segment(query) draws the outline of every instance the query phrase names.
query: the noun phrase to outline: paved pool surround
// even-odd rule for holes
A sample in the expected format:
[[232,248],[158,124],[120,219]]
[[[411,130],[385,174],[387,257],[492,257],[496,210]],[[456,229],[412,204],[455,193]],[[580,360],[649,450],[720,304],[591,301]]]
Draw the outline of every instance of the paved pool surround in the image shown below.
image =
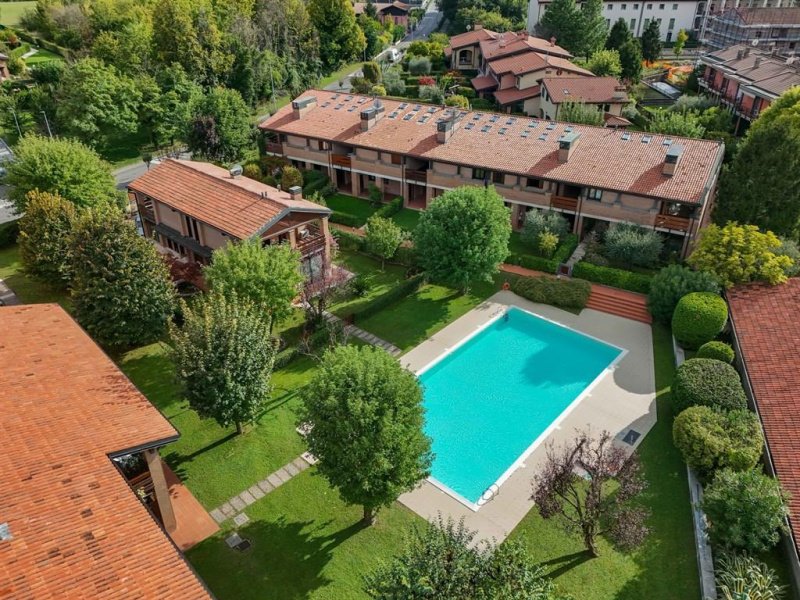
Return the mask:
[[[466,505],[426,479],[417,489],[400,497],[400,502],[424,518],[433,519],[439,514],[456,519],[464,518],[466,525],[478,533],[479,538],[494,538],[501,542],[534,506],[531,498],[533,478],[546,456],[548,444],[559,446],[572,440],[577,430],[588,429],[596,434],[608,429],[622,447],[633,451],[656,422],[655,386],[651,326],[642,323],[585,308],[578,316],[551,306],[530,302],[508,291],[501,291],[471,311],[455,321],[400,358],[401,365],[416,373],[423,370],[510,308],[514,306],[625,350],[624,355],[576,402],[557,420],[550,432],[503,482],[496,494],[479,508]],[[632,445],[622,441],[632,429],[640,434]]]

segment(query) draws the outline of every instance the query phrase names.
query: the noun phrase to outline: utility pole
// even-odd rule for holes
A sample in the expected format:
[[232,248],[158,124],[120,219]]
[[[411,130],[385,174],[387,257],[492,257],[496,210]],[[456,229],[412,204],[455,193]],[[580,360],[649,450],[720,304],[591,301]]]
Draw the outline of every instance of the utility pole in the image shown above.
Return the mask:
[[15,109],[12,106],[10,109],[14,118],[15,123],[18,133],[19,137],[22,137],[22,133],[21,130],[17,116]]
[[51,138],[52,140],[53,136],[45,110],[40,112],[44,115],[44,117],[48,133],[50,138]]

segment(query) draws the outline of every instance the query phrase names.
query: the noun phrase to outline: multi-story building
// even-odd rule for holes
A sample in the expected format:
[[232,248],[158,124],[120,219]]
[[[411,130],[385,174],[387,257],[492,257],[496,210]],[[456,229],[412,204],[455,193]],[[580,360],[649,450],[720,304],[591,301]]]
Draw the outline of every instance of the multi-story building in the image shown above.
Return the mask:
[[513,228],[521,228],[527,211],[538,208],[562,211],[578,234],[600,222],[633,222],[665,233],[686,252],[693,237],[709,217],[724,151],[722,142],[591,127],[488,112],[471,112],[418,103],[381,100],[329,91],[309,90],[259,125],[266,136],[266,152],[289,159],[296,167],[325,171],[341,191],[364,198],[371,184],[393,196],[403,196],[405,207],[421,210],[444,191],[464,185],[494,185],[510,207]]
[[258,237],[264,245],[288,243],[301,253],[306,274],[314,276],[329,264],[331,239],[328,227],[330,209],[303,199],[301,187],[281,190],[208,163],[168,159],[129,184],[129,199],[136,205],[146,237],[153,238],[161,252],[189,261],[207,263],[213,250],[222,247],[228,242]]
[[763,8],[730,7],[716,13],[710,14],[703,35],[703,43],[713,49],[724,49],[734,45],[745,44],[776,51],[781,54],[791,55],[800,50],[800,7]]
[[541,81],[540,112],[538,116],[548,120],[559,120],[561,106],[567,101],[576,101],[595,108],[603,114],[606,125],[614,127],[630,126],[630,122],[622,117],[622,110],[630,101],[627,94],[625,86],[613,77],[561,77],[557,78],[546,78]]
[[[603,14],[609,27],[621,18],[627,23],[634,36],[640,37],[650,21],[655,20],[659,23],[662,41],[670,42],[675,40],[678,32],[682,29],[688,32],[699,31],[702,25],[702,20],[705,13],[705,2],[697,0],[633,1],[605,0]],[[529,0],[527,27],[533,33],[552,0]]]
[[[383,24],[389,22],[395,25],[401,25],[408,28],[409,12],[412,7],[408,4],[396,0],[393,2],[378,2],[374,3],[377,19]],[[356,15],[363,14],[368,3],[362,2],[357,2],[353,4]]]
[[737,131],[742,127],[744,121],[749,122],[753,120],[782,93],[793,86],[800,85],[800,63],[792,57],[784,58],[777,56],[770,52],[761,51],[748,45],[739,45],[705,55],[700,58],[700,62],[705,68],[703,75],[698,81],[700,88],[719,102],[732,110],[737,118]]

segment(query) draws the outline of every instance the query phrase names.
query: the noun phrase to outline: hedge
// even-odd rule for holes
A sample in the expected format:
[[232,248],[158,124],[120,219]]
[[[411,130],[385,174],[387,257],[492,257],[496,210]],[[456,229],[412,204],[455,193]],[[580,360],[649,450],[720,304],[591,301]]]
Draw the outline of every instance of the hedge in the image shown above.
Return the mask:
[[11,246],[16,243],[17,238],[19,231],[19,220],[15,220],[1,224],[0,225],[0,248],[3,248]]
[[329,219],[330,222],[339,224],[351,227],[358,228],[361,223],[361,219],[354,215],[334,211],[330,214]]
[[574,266],[572,275],[593,282],[634,292],[646,294],[649,290],[652,276],[640,273],[609,267],[604,267],[581,261]]
[[424,281],[424,274],[418,274],[406,280],[382,295],[376,298],[359,310],[352,314],[360,319],[365,319],[376,314],[391,305],[415,292],[420,288]]
[[676,413],[680,412],[691,406],[706,406],[726,410],[747,409],[747,399],[738,373],[732,366],[721,361],[705,358],[693,358],[686,361],[677,369],[672,387],[672,395]]
[[591,285],[586,281],[571,279],[565,279],[546,276],[538,277],[520,277],[512,283],[511,288],[513,292],[531,301],[565,308],[582,309],[586,306],[591,290]]
[[541,257],[530,255],[510,254],[505,260],[506,263],[551,274],[556,274],[559,263],[553,259],[548,259]]
[[411,267],[417,266],[417,258],[416,253],[413,247],[400,245],[392,258],[392,262],[394,262],[404,266]]
[[372,216],[384,218],[389,218],[394,215],[398,213],[403,207],[403,197],[397,197],[377,210]]
[[364,238],[355,234],[337,229],[333,229],[333,234],[337,241],[339,247],[346,250],[361,251],[363,250],[365,243]]
[[726,343],[718,341],[711,341],[701,345],[696,354],[696,358],[706,358],[719,360],[729,364],[731,364],[735,357],[735,353],[732,347]]
[[685,348],[694,349],[715,338],[723,331],[728,318],[728,311],[726,302],[719,296],[710,292],[693,292],[682,297],[678,303],[673,314],[672,323],[672,332],[678,342]]
[[566,234],[561,241],[558,247],[551,258],[559,264],[566,262],[571,256],[579,244],[579,237],[575,234]]

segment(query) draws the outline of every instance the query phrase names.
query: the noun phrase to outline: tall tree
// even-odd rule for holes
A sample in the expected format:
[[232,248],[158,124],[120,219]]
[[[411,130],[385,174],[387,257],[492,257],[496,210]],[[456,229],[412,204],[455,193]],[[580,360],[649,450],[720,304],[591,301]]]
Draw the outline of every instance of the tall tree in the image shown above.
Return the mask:
[[301,392],[303,403],[300,420],[312,425],[306,439],[310,451],[318,460],[317,470],[337,489],[345,503],[363,505],[363,519],[366,524],[373,524],[377,509],[390,505],[403,493],[412,489],[429,474],[432,460],[431,441],[423,432],[424,414],[421,389],[414,375],[405,369],[385,351],[372,347],[341,346],[326,352],[315,376]]
[[420,264],[432,278],[452,285],[465,292],[473,280],[488,280],[508,254],[508,242],[511,231],[509,210],[504,206],[502,197],[492,188],[465,186],[446,192],[435,200],[423,214],[413,236]]
[[28,193],[33,190],[57,194],[80,207],[84,207],[116,201],[119,197],[109,165],[102,160],[95,151],[77,141],[66,138],[47,138],[35,135],[25,135],[15,147],[15,160],[9,164],[5,181],[10,187],[9,198],[14,202],[17,213],[25,212]]
[[76,224],[71,239],[72,267],[72,297],[77,321],[101,344],[116,347],[134,346],[149,343],[161,337],[174,310],[174,291],[166,265],[152,243],[138,234],[134,225],[118,208],[105,208],[84,210]]
[[625,80],[635,83],[641,79],[642,71],[642,56],[641,47],[639,41],[633,37],[626,41],[619,50],[621,67],[622,67],[621,77]]
[[343,64],[360,56],[365,47],[365,40],[364,35],[357,23],[353,5],[349,0],[308,0],[308,12],[314,25],[319,33],[320,43],[320,53],[323,65],[329,72],[334,70]]
[[255,423],[262,412],[270,391],[270,382],[275,356],[275,346],[269,334],[271,318],[258,307],[248,302],[212,292],[192,304],[183,304],[184,323],[181,328],[172,323],[169,328],[177,374],[190,405],[202,417],[214,419],[222,427],[236,426],[237,434],[243,434],[244,425]]
[[794,87],[784,93],[754,121],[744,138],[738,145],[738,150],[732,164],[722,172],[717,205],[713,214],[715,222],[722,224],[728,221],[736,221],[753,224],[763,229],[769,229],[779,235],[796,238],[800,235],[800,87]]
[[673,51],[676,57],[680,57],[683,52],[684,47],[689,38],[688,35],[684,29],[680,29],[677,35],[676,40],[673,47]]
[[616,50],[609,50],[600,50],[592,54],[586,64],[586,68],[599,77],[609,76],[619,78],[622,71],[619,52]]
[[[153,98],[155,104],[151,109],[153,113],[151,135],[156,146],[173,145],[178,139],[182,139],[186,136],[193,108],[202,99],[202,88],[190,78],[179,64],[175,63],[158,71],[155,77],[161,93]],[[148,124],[146,119],[143,124]]]
[[580,35],[580,54],[588,58],[597,51],[602,49],[608,35],[608,29],[603,12],[604,5],[603,0],[587,0],[583,3],[582,10],[579,9],[581,30]]
[[627,23],[624,18],[619,18],[613,25],[611,28],[605,43],[605,48],[609,50],[615,50],[619,51],[625,43],[631,39],[632,35]]
[[21,259],[26,272],[42,279],[52,286],[66,287],[71,279],[71,252],[69,239],[76,217],[75,205],[55,194],[33,190],[26,195],[26,211],[19,222],[19,234],[18,241]]
[[583,48],[581,38],[583,30],[581,11],[577,6],[575,0],[553,0],[541,19],[540,24],[545,37],[555,37],[558,44],[574,54],[579,53]]
[[649,63],[657,61],[660,56],[662,47],[659,22],[655,19],[651,19],[643,32],[641,38],[641,49],[643,58]]
[[365,243],[367,251],[377,256],[381,259],[381,269],[384,268],[385,261],[394,255],[404,238],[404,232],[399,226],[389,219],[373,216],[367,221]]
[[227,295],[232,295],[251,303],[271,316],[270,333],[274,324],[288,317],[292,311],[292,300],[299,295],[300,285],[304,279],[301,269],[299,252],[292,249],[288,244],[272,245],[263,248],[259,239],[249,239],[235,244],[229,241],[225,247],[214,251],[211,264],[204,269],[204,276],[214,291]]
[[227,162],[238,160],[246,149],[252,145],[253,131],[250,122],[250,111],[238,91],[217,87],[208,91],[196,107],[189,127],[188,144],[190,150],[204,157],[221,162]]
[[675,112],[662,109],[656,109],[653,113],[650,121],[647,126],[647,130],[650,132],[696,138],[702,138],[705,133],[705,129],[699,122],[697,115],[693,112]]
[[271,52],[280,59],[285,66],[284,78],[275,81],[275,85],[295,92],[299,92],[315,85],[321,71],[320,46],[319,35],[310,18],[306,4],[303,0],[258,0],[253,21],[259,34],[260,47]]

